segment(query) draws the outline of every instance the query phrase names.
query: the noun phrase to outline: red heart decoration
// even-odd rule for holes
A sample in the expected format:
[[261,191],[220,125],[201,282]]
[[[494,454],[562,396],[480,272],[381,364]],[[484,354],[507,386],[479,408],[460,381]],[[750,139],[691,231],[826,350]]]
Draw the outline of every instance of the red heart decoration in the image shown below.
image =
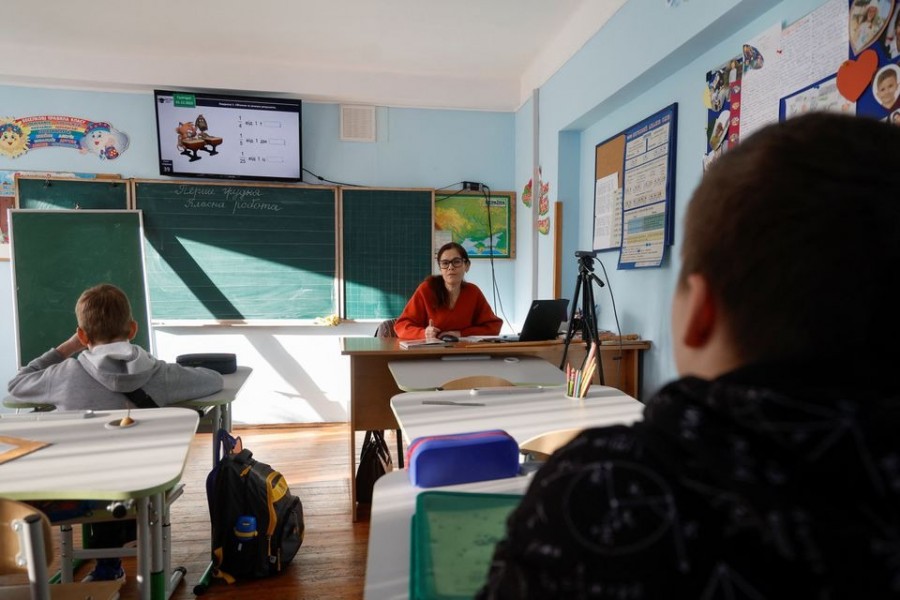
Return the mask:
[[840,66],[837,72],[837,87],[839,91],[845,98],[854,102],[859,98],[869,85],[878,67],[878,56],[874,50],[868,49],[859,55],[856,60],[849,59]]

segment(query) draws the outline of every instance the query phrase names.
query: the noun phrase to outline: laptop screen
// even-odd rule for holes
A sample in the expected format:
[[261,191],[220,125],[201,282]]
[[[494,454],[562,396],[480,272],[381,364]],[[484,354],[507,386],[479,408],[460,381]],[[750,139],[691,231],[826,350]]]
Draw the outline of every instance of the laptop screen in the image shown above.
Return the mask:
[[543,341],[556,339],[559,334],[560,324],[569,320],[566,312],[569,299],[545,299],[533,301],[525,320],[521,333],[518,337],[518,341]]

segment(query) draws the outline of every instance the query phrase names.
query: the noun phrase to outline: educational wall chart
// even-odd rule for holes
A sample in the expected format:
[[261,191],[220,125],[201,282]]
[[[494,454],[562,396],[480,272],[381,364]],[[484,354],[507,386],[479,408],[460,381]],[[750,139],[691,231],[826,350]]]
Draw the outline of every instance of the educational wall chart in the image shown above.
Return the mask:
[[595,151],[595,196],[593,250],[603,250],[621,247],[618,269],[660,267],[667,246],[673,243],[673,216],[677,104],[673,104],[637,123],[623,132],[597,145]]
[[494,192],[466,193],[454,192],[435,195],[435,249],[452,240],[462,245],[472,259],[483,258],[515,258],[515,192]]

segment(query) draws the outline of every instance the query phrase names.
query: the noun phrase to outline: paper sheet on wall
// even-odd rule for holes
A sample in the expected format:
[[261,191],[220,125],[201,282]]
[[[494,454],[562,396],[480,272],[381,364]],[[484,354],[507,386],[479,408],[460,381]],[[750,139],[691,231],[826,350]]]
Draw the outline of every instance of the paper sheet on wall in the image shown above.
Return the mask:
[[847,0],[828,0],[824,5],[783,29],[781,36],[780,79],[780,97],[784,97],[809,86],[836,73],[842,63],[849,58],[849,36],[847,24],[849,13],[849,5]]
[[[779,82],[781,56],[778,52],[781,40],[781,24],[777,23],[760,35],[745,44],[743,67],[744,71],[741,80],[741,102],[740,139],[743,140],[757,130],[768,124],[777,122],[779,117],[779,101],[781,97]],[[764,58],[764,61],[748,61],[747,45]]]
[[629,264],[636,268],[660,266],[665,250],[666,218],[666,189],[668,177],[668,159],[671,121],[669,117],[660,120],[647,127],[627,135],[624,174],[622,244],[619,265]]
[[595,196],[593,250],[599,250],[617,248],[621,245],[622,191],[618,184],[618,173],[613,173],[595,180]]

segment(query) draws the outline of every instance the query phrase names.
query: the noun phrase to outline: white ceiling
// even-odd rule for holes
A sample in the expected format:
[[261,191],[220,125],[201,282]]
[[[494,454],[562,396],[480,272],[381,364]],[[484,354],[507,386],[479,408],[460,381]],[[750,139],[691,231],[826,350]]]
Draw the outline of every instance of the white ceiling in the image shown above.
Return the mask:
[[5,24],[0,40],[0,83],[114,90],[146,90],[156,88],[218,89],[287,94],[309,101],[485,110],[515,110],[567,60],[624,4],[624,0],[189,0],[5,0]]

